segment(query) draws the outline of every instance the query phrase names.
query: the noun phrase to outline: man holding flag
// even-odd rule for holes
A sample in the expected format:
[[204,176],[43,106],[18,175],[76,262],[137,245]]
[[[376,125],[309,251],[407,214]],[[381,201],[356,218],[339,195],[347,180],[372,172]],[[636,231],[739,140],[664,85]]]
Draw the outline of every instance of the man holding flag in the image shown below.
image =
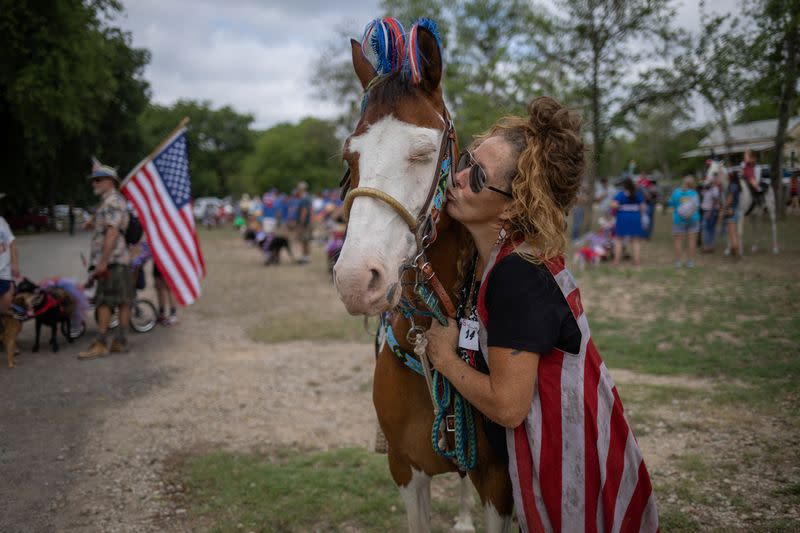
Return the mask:
[[152,154],[137,165],[122,182],[121,191],[135,207],[150,246],[155,264],[167,285],[180,305],[189,305],[200,296],[200,282],[205,274],[204,261],[197,237],[192,211],[186,124],[189,119],[184,119],[179,126]]
[[[119,178],[115,169],[100,163],[97,159],[93,158],[92,172],[87,178],[92,185],[94,194],[101,197],[101,202],[89,226],[93,226],[94,231],[91,242],[90,261],[90,268],[98,286],[95,295],[98,324],[98,336],[88,351],[81,352],[77,357],[82,360],[91,359],[107,355],[111,352],[125,352],[127,348],[125,333],[128,328],[130,319],[130,305],[134,297],[134,282],[129,264],[129,256],[124,235],[129,223],[129,218],[125,199],[116,188],[119,182]],[[115,307],[119,308],[120,326],[117,330],[109,351],[107,335],[112,312]]]

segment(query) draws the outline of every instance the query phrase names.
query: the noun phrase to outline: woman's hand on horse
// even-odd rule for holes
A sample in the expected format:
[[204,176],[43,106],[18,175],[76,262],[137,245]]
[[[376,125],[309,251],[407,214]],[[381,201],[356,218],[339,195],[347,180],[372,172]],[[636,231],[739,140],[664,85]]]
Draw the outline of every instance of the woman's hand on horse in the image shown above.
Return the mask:
[[459,359],[456,350],[459,334],[459,329],[457,323],[454,319],[448,318],[448,326],[442,326],[435,319],[426,334],[428,343],[426,352],[433,366],[445,374],[444,368],[448,363]]

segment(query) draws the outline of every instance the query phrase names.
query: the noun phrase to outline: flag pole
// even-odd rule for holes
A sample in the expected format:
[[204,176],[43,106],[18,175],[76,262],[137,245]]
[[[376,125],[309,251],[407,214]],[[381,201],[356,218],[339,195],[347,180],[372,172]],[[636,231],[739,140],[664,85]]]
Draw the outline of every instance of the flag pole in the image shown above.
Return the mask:
[[180,122],[178,126],[167,135],[148,156],[138,163],[128,174],[122,182],[120,186],[120,189],[125,186],[132,177],[145,163],[153,158],[175,134],[187,125],[190,121],[189,117],[184,117]]

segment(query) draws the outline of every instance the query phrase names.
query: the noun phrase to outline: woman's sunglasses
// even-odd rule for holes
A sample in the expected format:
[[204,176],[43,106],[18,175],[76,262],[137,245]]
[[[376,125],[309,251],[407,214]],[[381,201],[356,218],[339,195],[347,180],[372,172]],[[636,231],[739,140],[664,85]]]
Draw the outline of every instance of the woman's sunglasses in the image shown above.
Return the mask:
[[503,195],[509,198],[513,198],[513,195],[510,193],[486,184],[486,174],[484,170],[474,158],[470,151],[466,150],[461,153],[456,169],[457,173],[467,168],[471,168],[469,175],[469,182],[471,190],[475,193],[479,193],[484,188]]

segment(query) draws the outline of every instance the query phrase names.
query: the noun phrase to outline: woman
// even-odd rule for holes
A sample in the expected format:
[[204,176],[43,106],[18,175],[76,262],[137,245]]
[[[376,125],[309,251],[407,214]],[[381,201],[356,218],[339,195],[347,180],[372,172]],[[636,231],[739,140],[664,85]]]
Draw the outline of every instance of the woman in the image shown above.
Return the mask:
[[[694,178],[690,176],[685,176],[680,187],[675,189],[669,201],[668,205],[673,208],[673,233],[675,256],[675,264],[678,269],[685,264],[689,268],[693,267],[696,254],[696,246],[697,236],[700,230],[700,216],[699,212],[700,198],[694,187]],[[687,255],[683,264],[683,244],[687,240]]]
[[740,214],[738,209],[740,200],[741,186],[739,174],[737,171],[732,171],[729,177],[729,184],[726,193],[725,202],[723,210],[723,224],[727,230],[728,242],[728,246],[731,257],[738,259],[741,253],[738,230],[738,222]]
[[619,265],[622,255],[622,239],[627,237],[631,239],[635,265],[640,266],[640,241],[644,235],[645,229],[650,223],[647,213],[647,207],[644,195],[636,187],[631,178],[626,178],[623,182],[623,189],[614,198],[611,206],[616,212],[616,219],[614,245],[614,264]]
[[703,219],[703,236],[702,240],[704,253],[713,253],[717,220],[721,202],[720,183],[718,175],[714,173],[710,180],[707,182],[702,194],[702,200],[701,207]]
[[[580,134],[580,120],[550,97],[532,100],[527,118],[508,117],[497,124],[460,158],[452,189],[448,190],[447,213],[465,226],[475,244],[459,261],[463,274],[459,324],[451,320],[447,328],[436,324],[429,330],[427,354],[434,365],[473,406],[504,428],[518,520],[523,530],[577,531],[595,529],[606,531],[623,526],[655,532],[658,518],[648,474],[633,435],[628,427],[614,385],[593,344],[574,280],[564,266],[566,216],[579,188],[584,167],[584,149]],[[478,354],[487,362],[491,374],[483,374],[468,364]]]
[[754,196],[758,196],[762,192],[760,186],[761,174],[760,167],[758,167],[756,157],[752,149],[745,149],[743,160],[741,164],[741,169],[744,180],[750,188],[754,194]]

